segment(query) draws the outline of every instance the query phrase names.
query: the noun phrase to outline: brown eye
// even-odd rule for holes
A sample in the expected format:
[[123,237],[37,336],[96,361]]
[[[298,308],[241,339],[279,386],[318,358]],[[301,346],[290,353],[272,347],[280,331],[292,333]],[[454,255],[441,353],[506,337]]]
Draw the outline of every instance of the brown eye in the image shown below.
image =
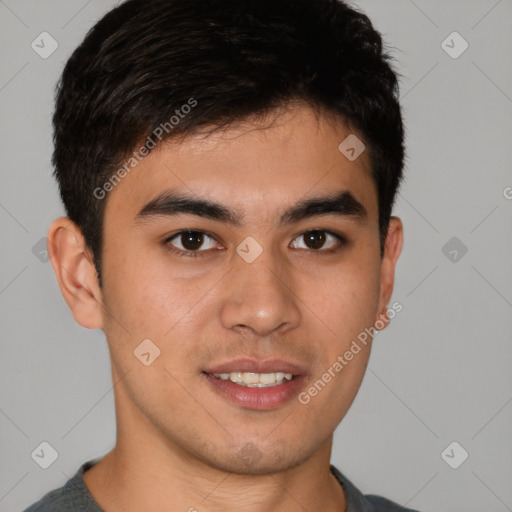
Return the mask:
[[[293,248],[308,249],[318,252],[333,252],[346,243],[346,239],[341,235],[336,234],[326,230],[310,230],[299,235],[298,240],[303,239],[305,247],[297,246]],[[329,246],[325,249],[324,244],[330,239],[331,241]]]
[[324,232],[320,231],[312,231],[304,234],[304,238],[306,245],[310,248],[314,249],[318,249],[322,248],[323,244],[324,244],[327,237]]
[[204,235],[199,232],[187,232],[181,234],[179,238],[184,249],[194,251],[200,248],[203,243],[204,239]]
[[[203,232],[199,231],[188,230],[176,234],[165,242],[166,244],[171,246],[171,248],[185,253],[189,252],[203,252],[214,247],[216,243],[210,236]],[[205,241],[207,241],[210,240],[210,247],[204,248]],[[199,250],[202,246],[203,249]]]

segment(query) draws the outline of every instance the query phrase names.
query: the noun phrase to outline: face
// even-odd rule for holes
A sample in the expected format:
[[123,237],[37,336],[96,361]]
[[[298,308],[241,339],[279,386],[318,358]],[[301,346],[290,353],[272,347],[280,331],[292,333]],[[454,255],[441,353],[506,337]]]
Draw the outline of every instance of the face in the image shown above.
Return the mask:
[[[144,158],[109,194],[105,210],[103,260],[103,324],[111,354],[118,412],[118,428],[126,436],[152,435],[177,453],[226,471],[255,474],[292,468],[330,442],[332,432],[346,413],[360,386],[369,356],[370,341],[349,361],[343,357],[359,334],[374,323],[383,304],[379,294],[382,264],[379,251],[377,195],[370,173],[367,151],[351,162],[337,148],[350,132],[340,124],[329,122],[306,107],[296,107],[278,116],[273,124],[251,121],[208,136],[199,135],[165,143]],[[304,204],[317,199],[317,206]]]

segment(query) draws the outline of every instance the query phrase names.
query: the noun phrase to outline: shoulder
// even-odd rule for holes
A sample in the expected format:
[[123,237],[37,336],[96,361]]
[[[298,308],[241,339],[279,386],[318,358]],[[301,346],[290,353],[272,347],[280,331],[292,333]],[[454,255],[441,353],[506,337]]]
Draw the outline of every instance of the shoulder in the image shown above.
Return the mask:
[[72,493],[71,495],[65,491],[65,485],[63,487],[50,491],[39,500],[24,510],[24,512],[71,512],[72,508],[72,504],[75,500]]
[[368,511],[377,512],[419,512],[418,510],[406,508],[388,499],[381,496],[373,495],[364,495],[364,497],[372,507],[368,509]]
[[375,495],[365,495],[348,479],[335,467],[331,465],[331,471],[340,483],[344,490],[347,503],[346,512],[419,512],[416,510],[406,508],[384,497]]
[[103,512],[88,491],[83,481],[83,473],[96,461],[88,461],[80,467],[73,477],[68,480],[63,486],[55,489],[47,493],[39,500],[28,507],[22,512]]

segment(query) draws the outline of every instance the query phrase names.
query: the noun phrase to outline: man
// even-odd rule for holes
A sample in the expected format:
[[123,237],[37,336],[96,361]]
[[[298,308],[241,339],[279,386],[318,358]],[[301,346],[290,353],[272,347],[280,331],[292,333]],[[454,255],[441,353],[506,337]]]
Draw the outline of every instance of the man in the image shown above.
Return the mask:
[[333,432],[349,409],[363,379],[375,330],[384,328],[397,309],[390,305],[396,263],[402,247],[402,223],[391,212],[404,167],[403,131],[395,75],[382,48],[381,39],[366,16],[335,0],[194,0],[188,1],[130,0],[115,8],[96,24],[66,64],[59,86],[54,117],[55,147],[53,162],[67,216],[54,220],[49,231],[49,254],[63,295],[79,325],[105,331],[110,353],[116,405],[117,439],[114,449],[102,458],[84,463],[66,485],[49,493],[26,511],[272,511],[407,511],[386,498],[362,494],[330,461]]

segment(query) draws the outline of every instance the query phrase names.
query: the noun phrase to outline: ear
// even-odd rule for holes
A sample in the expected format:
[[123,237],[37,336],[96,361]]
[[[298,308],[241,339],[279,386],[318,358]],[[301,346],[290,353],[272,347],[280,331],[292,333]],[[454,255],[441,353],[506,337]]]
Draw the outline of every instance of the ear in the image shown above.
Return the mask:
[[61,217],[53,221],[49,229],[47,247],[50,260],[62,294],[68,305],[74,317],[75,321],[84,327],[92,329],[99,329],[103,328],[102,315],[102,296],[97,277],[97,273],[92,260],[92,254],[87,245],[80,229],[68,217]]
[[392,295],[394,285],[395,267],[403,245],[403,226],[400,218],[391,216],[385,243],[385,248],[381,263],[380,287],[379,294],[379,303],[375,322],[381,319],[380,325],[383,321],[386,327],[390,321],[389,317],[387,313],[388,305]]

